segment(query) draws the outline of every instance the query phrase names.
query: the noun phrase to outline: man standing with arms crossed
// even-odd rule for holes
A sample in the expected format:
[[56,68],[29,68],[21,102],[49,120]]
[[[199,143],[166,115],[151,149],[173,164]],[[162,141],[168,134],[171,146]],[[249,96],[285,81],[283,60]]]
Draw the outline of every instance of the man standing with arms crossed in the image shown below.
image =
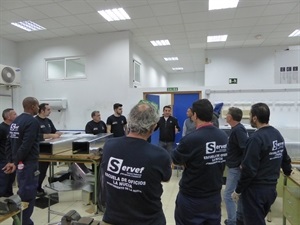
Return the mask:
[[196,124],[196,130],[190,134],[181,139],[178,146],[172,152],[173,163],[185,166],[179,185],[180,186],[176,201],[175,216],[176,225],[196,225],[203,224],[220,225],[221,217],[221,192],[223,181],[223,173],[225,166],[225,160],[227,155],[226,150],[228,137],[226,133],[215,127],[211,122],[213,114],[213,105],[206,99],[202,99],[194,102],[192,106],[193,114],[193,119]]
[[12,195],[13,195],[13,190],[12,186],[15,179],[15,172],[11,174],[5,174],[3,170],[2,169],[7,163],[7,158],[6,151],[5,149],[7,140],[9,133],[9,129],[10,125],[14,120],[17,116],[15,110],[11,108],[6,108],[2,113],[3,121],[0,125],[0,169],[1,167],[0,174],[0,179],[2,184],[0,186],[0,197],[8,197]]
[[28,208],[23,211],[22,216],[23,221],[22,225],[34,225],[34,224],[30,217],[33,213],[36,195],[36,190],[38,183],[39,172],[38,168],[39,148],[39,123],[33,116],[37,114],[39,109],[39,103],[37,99],[33,97],[26,97],[23,101],[24,112],[16,118],[10,126],[9,136],[6,149],[10,163],[4,167],[4,172],[10,174],[16,170],[17,180],[19,188],[17,192],[23,202],[29,202]]
[[[39,110],[38,115],[34,118],[36,118],[40,125],[40,141],[44,141],[46,139],[50,139],[59,138],[62,134],[62,132],[57,131],[52,121],[48,118],[51,112],[51,109],[48,103],[43,103],[39,105]],[[49,167],[49,162],[39,162],[39,170],[40,172],[38,185],[37,190],[37,196],[43,196],[45,193],[42,187],[43,180],[45,179],[48,167]]]
[[280,173],[280,168],[282,168],[285,175],[290,175],[291,171],[291,160],[286,151],[284,139],[278,130],[269,125],[270,109],[265,103],[258,103],[251,106],[250,121],[252,127],[257,128],[257,131],[253,133],[247,142],[246,149],[246,153],[241,165],[242,167],[240,179],[236,188],[232,195],[233,200],[238,201],[241,194],[242,194],[241,202],[243,210],[244,224],[247,225],[265,225],[265,218],[269,211],[271,206],[277,197],[276,186]]
[[240,177],[241,170],[240,166],[246,146],[246,142],[248,138],[248,134],[246,128],[239,122],[242,120],[243,114],[242,110],[238,108],[234,107],[230,107],[226,116],[226,122],[231,126],[231,130],[228,141],[227,148],[227,154],[226,163],[228,170],[226,181],[226,187],[224,193],[224,200],[226,207],[228,220],[224,220],[226,225],[243,225],[243,220],[240,203],[239,201],[237,204],[232,200],[231,195],[235,189],[237,185],[238,181]]

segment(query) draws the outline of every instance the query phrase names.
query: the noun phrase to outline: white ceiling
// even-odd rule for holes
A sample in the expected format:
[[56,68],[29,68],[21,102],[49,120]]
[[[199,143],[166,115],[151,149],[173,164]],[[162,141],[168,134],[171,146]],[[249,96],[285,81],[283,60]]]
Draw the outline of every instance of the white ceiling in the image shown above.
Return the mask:
[[[18,42],[32,40],[47,39],[128,30],[132,32],[134,40],[144,50],[169,73],[180,73],[172,71],[172,67],[184,67],[183,73],[190,73],[203,71],[205,62],[205,49],[212,49],[269,46],[283,46],[300,45],[300,37],[287,37],[296,29],[300,29],[300,0],[240,0],[237,8],[220,10],[208,11],[208,0],[0,0],[0,36],[6,39]],[[132,20],[108,22],[97,13],[98,10],[116,8],[123,7]],[[10,24],[17,21],[30,20],[46,28],[47,30],[35,32],[24,31]],[[206,43],[206,35],[220,35],[228,34],[227,42],[217,43]],[[156,47],[151,46],[150,40],[161,40],[168,39],[172,46]],[[179,61],[171,62],[165,62],[163,57],[173,57],[178,56]],[[262,35],[258,40],[256,35]]]

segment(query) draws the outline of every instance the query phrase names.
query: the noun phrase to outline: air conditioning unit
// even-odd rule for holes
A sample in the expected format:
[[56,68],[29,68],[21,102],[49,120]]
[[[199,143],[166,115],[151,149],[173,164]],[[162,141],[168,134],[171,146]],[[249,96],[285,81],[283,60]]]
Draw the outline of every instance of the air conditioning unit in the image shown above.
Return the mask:
[[1,65],[0,63],[0,85],[11,86],[20,86],[21,77],[21,73],[19,68],[11,67],[13,66]]

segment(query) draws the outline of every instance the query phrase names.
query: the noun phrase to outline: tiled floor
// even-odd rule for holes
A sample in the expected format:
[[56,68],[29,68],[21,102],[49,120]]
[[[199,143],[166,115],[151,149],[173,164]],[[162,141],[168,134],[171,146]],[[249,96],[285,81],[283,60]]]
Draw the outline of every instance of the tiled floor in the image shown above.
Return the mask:
[[[170,181],[163,184],[164,188],[164,193],[162,197],[163,207],[167,221],[167,225],[175,225],[174,216],[175,199],[178,191],[178,184],[181,174],[177,174],[177,171],[175,170]],[[97,215],[88,213],[92,209],[90,205],[84,205],[82,201],[76,201],[72,202],[61,202],[54,205],[50,208],[61,213],[66,213],[73,209],[77,211],[81,216],[85,216],[89,217],[93,216],[97,220],[101,220],[102,216],[102,212]],[[272,221],[267,223],[267,225],[282,225],[282,198],[278,198],[272,207]],[[48,216],[47,209],[40,209],[35,207],[32,219],[34,220],[35,225],[48,225],[47,221]],[[60,220],[62,216],[55,215],[51,214],[51,224],[57,224]],[[224,204],[222,204],[222,225],[224,220],[226,218],[226,212]],[[12,225],[12,218],[1,223],[1,225]],[[288,221],[286,225],[290,225]],[[78,195],[78,192],[73,193]],[[74,199],[79,197],[74,196]]]

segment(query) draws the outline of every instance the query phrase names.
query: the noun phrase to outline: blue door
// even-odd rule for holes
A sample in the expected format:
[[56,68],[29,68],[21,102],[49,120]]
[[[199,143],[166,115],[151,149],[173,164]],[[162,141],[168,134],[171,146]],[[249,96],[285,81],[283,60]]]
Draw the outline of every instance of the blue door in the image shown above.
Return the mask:
[[179,123],[180,129],[181,127],[181,132],[177,134],[175,139],[175,143],[178,143],[182,136],[182,132],[184,120],[187,118],[186,113],[187,109],[192,106],[192,103],[199,99],[199,93],[182,93],[178,94],[174,93],[174,99],[173,112],[173,116],[177,118]]
[[[160,106],[160,100],[159,95],[152,95],[148,94],[146,97],[147,100],[153,102],[158,105],[158,110]],[[151,143],[155,145],[158,145],[159,141],[159,132],[157,131],[155,132],[151,135]]]

